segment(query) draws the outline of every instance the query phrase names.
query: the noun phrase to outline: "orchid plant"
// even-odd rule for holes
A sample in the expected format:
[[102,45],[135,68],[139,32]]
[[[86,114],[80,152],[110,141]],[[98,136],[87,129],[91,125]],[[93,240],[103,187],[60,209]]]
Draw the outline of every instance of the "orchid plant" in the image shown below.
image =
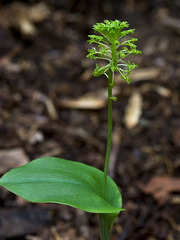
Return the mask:
[[89,44],[97,44],[97,48],[93,47],[89,50],[87,57],[96,60],[103,60],[107,63],[101,68],[97,63],[93,75],[98,77],[104,74],[108,81],[108,129],[107,146],[105,163],[103,172],[93,167],[78,162],[52,157],[48,157],[36,159],[25,165],[11,170],[5,174],[0,179],[0,185],[12,192],[31,202],[50,202],[68,205],[88,212],[99,214],[100,230],[101,240],[109,240],[111,227],[117,216],[122,210],[122,199],[118,188],[114,181],[108,175],[108,168],[110,156],[112,128],[112,102],[117,100],[116,96],[112,96],[112,89],[114,85],[114,73],[119,72],[122,79],[130,83],[129,73],[138,65],[125,60],[130,54],[134,54],[138,55],[142,52],[136,49],[136,38],[131,38],[127,39],[127,34],[134,34],[134,29],[123,30],[129,27],[128,22],[124,21],[122,22],[118,20],[112,21],[105,20],[104,22],[95,24],[93,28],[96,34],[94,35],[89,35]]

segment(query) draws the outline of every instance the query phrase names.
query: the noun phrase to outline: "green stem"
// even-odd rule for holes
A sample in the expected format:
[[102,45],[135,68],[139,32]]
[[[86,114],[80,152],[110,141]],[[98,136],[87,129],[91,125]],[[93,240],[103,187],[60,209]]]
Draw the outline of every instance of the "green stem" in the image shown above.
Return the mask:
[[106,157],[104,170],[104,174],[103,191],[103,198],[106,199],[106,195],[107,181],[108,170],[110,154],[111,147],[111,143],[112,127],[112,101],[111,96],[112,98],[112,91],[113,83],[112,72],[110,68],[108,71],[108,136],[107,140]]
[[110,229],[108,221],[106,221],[106,219],[105,214],[99,214],[99,218],[100,230],[100,234],[101,240],[110,240]]
[[119,213],[120,212],[115,212],[117,213],[100,214],[99,215],[100,231],[101,240],[110,240],[110,233],[111,227],[114,222],[116,218]]

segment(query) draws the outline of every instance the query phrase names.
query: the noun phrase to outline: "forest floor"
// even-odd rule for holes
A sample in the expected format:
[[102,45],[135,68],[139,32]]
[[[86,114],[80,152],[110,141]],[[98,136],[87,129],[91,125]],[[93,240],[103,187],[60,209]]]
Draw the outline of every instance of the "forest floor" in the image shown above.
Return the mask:
[[[123,200],[123,206],[126,210],[119,215],[112,229],[111,240],[180,240],[180,234],[180,67],[180,16],[178,12],[178,1],[166,1],[168,5],[152,6],[148,4],[130,5],[116,1],[112,5],[107,3],[103,10],[96,5],[96,1],[78,1],[27,1],[28,3],[9,1],[2,1],[0,8],[0,175],[4,174],[8,170],[43,156],[53,156],[81,162],[103,169],[107,135],[107,82],[104,77],[96,78],[91,76],[95,63],[86,58],[87,49],[91,47],[87,42],[88,34],[92,33],[92,25],[105,19],[114,19],[127,20],[132,28],[136,29],[134,36],[138,38],[138,49],[142,50],[143,54],[132,59],[140,66],[132,74],[132,82],[130,86],[115,76],[116,82],[113,93],[118,97],[118,101],[113,103],[113,128],[112,151],[109,174],[117,184],[122,194]],[[0,187],[0,240],[7,240],[92,240],[99,239],[98,219],[95,214],[86,213],[67,206],[55,204],[31,204]]]

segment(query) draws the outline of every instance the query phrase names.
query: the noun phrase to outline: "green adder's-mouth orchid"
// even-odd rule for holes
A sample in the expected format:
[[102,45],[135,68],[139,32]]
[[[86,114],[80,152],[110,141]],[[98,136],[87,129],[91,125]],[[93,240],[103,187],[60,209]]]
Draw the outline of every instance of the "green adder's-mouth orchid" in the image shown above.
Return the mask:
[[141,52],[136,49],[136,38],[122,40],[129,34],[134,33],[134,29],[122,30],[130,25],[126,22],[122,22],[118,20],[112,21],[105,20],[104,23],[96,23],[93,28],[95,32],[101,35],[90,35],[89,43],[97,44],[97,50],[94,46],[86,57],[96,60],[100,59],[107,61],[106,65],[100,68],[97,63],[93,75],[98,76],[105,74],[108,80],[108,131],[106,155],[105,163],[103,172],[96,168],[85,164],[60,158],[48,157],[41,158],[34,160],[23,166],[11,170],[5,174],[0,179],[0,185],[12,192],[31,202],[50,202],[64,204],[89,212],[99,214],[100,230],[101,240],[109,240],[111,227],[119,213],[123,211],[121,194],[116,184],[108,175],[108,170],[111,147],[112,123],[112,100],[116,101],[117,97],[112,97],[112,89],[114,85],[114,72],[119,72],[121,76],[126,82],[130,82],[129,74],[137,65],[124,60],[131,54],[140,54]]

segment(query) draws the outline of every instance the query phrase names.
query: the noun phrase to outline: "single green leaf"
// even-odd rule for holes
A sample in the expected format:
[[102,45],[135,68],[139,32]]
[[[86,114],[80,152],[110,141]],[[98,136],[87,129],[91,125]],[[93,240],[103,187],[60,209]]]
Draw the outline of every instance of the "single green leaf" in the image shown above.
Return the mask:
[[102,196],[103,182],[103,172],[93,167],[77,162],[75,162],[58,158],[40,158],[29,163],[23,166],[9,171],[0,179],[0,184],[12,192],[31,202],[53,202],[68,205],[88,212],[99,213],[111,213],[120,212],[122,203],[121,200],[121,195],[117,186],[112,179],[108,176],[106,201]]

